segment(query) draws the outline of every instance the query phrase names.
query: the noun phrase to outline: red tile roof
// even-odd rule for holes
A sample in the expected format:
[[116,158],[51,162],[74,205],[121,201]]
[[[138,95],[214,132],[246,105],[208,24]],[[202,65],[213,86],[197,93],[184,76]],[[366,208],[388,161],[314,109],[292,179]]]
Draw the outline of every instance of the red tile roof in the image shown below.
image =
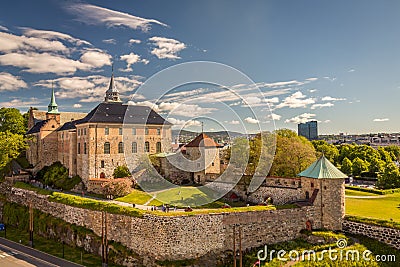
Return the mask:
[[214,141],[214,140],[204,133],[202,133],[199,135],[189,143],[184,146],[187,147],[216,147],[214,148],[220,147],[220,145]]

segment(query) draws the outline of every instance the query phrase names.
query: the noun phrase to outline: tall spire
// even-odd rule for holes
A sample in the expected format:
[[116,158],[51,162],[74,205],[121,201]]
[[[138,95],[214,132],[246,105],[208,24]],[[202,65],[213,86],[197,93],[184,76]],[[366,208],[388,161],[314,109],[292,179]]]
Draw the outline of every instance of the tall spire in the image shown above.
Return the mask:
[[52,93],[51,100],[48,106],[48,113],[57,114],[59,113],[58,108],[58,106],[55,100],[55,96],[53,82],[52,84]]
[[112,65],[112,73],[110,81],[108,90],[106,92],[105,98],[105,102],[123,102],[120,100],[118,88],[117,90],[114,79],[114,65]]

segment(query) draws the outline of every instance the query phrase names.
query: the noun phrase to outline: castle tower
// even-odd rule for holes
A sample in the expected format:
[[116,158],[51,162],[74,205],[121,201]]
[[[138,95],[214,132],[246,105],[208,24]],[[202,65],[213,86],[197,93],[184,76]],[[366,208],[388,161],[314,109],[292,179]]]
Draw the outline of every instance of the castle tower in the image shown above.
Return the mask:
[[55,119],[58,125],[60,125],[60,114],[58,108],[58,106],[56,102],[55,97],[54,88],[52,88],[52,91],[51,100],[48,106],[48,110],[46,114],[46,118],[47,120],[51,119]]
[[114,74],[112,70],[112,73],[108,90],[106,92],[105,98],[104,102],[110,103],[111,102],[120,103],[122,102],[119,96],[119,92],[117,88],[116,87],[114,79]]
[[215,179],[219,176],[220,172],[220,167],[219,146],[214,140],[204,133],[202,133],[185,146],[187,157],[195,163],[194,170],[192,173],[192,180],[196,183],[203,184],[207,181],[211,181]]
[[[305,170],[297,175],[301,177],[301,183],[303,191],[304,197],[306,199],[316,207],[320,213],[320,227],[331,230],[342,230],[342,224],[345,213],[345,192],[344,179],[348,177],[339,170],[323,155]],[[313,227],[320,228],[316,223]]]

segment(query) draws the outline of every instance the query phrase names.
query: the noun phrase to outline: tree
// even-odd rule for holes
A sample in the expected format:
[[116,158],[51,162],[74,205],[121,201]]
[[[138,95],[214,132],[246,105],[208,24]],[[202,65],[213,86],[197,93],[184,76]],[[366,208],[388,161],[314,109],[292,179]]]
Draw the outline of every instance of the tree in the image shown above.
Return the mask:
[[0,170],[2,169],[14,159],[16,159],[19,155],[22,150],[26,148],[26,144],[22,135],[12,133],[9,131],[5,131],[7,132],[0,132]]
[[125,165],[121,166],[117,166],[114,171],[113,173],[113,177],[116,178],[123,178],[131,176],[131,174],[127,166]]
[[274,176],[291,177],[295,177],[299,173],[305,169],[312,163],[316,160],[316,153],[314,148],[312,144],[305,137],[299,136],[293,131],[286,129],[276,130],[277,137],[276,135],[276,150],[275,155],[270,172],[270,175]]
[[351,161],[346,157],[345,157],[342,162],[341,167],[341,171],[346,174],[349,175],[353,174],[352,173],[352,167],[353,165]]
[[353,160],[352,165],[352,174],[355,176],[360,176],[362,172],[364,172],[368,171],[368,163],[361,159],[357,157]]
[[319,157],[322,154],[324,154],[327,159],[333,163],[336,163],[338,159],[339,155],[339,151],[337,147],[335,145],[329,144],[325,141],[321,140],[313,140],[312,143]]
[[117,197],[121,197],[127,195],[131,192],[132,187],[132,183],[133,182],[128,179],[120,179],[116,180],[110,179],[110,181],[108,181],[102,184],[103,194],[108,195],[116,196]]
[[388,146],[383,149],[388,152],[391,156],[393,161],[399,161],[400,159],[400,147],[396,145],[390,145],[392,146]]
[[[369,172],[372,173],[378,173],[383,172],[385,164],[385,162],[379,158],[378,157],[373,157],[369,163]],[[375,175],[374,177],[376,177]]]
[[398,167],[392,162],[386,164],[384,170],[383,174],[379,175],[378,178],[377,186],[384,189],[399,188],[400,186],[400,172]]
[[14,108],[6,108],[2,107],[4,108],[0,108],[0,132],[4,132],[8,131],[14,134],[24,134],[26,131],[25,122],[23,117],[19,110]]
[[55,162],[47,168],[45,168],[42,182],[47,185],[52,186],[56,184],[58,180],[64,180],[68,179],[68,169],[61,164],[62,163],[58,161],[56,162]]

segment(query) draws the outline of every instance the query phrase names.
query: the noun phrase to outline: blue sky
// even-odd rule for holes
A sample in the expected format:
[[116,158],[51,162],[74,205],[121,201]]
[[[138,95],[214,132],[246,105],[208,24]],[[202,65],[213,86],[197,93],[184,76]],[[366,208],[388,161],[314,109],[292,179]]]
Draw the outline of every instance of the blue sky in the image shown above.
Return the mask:
[[[314,119],[319,121],[320,133],[340,133],[399,132],[397,109],[400,93],[400,1],[89,1],[26,1],[14,0],[2,5],[0,20],[0,106],[13,106],[25,111],[31,106],[46,110],[53,83],[60,111],[89,111],[103,99],[113,64],[117,85],[125,101],[131,100],[135,104],[148,104],[156,102],[156,110],[178,125],[185,124],[195,130],[200,127],[195,118],[203,118],[206,130],[219,130],[221,126],[233,130],[273,129],[273,117],[276,127],[296,129],[298,122]],[[159,99],[154,97],[166,89],[153,87],[151,92],[139,88],[147,78],[170,66],[191,61],[212,61],[228,65],[242,72],[255,82],[261,92],[251,90],[251,84],[230,84],[240,93],[241,99],[235,99],[222,87],[199,83],[180,87]],[[249,112],[246,103],[251,106],[254,113]]]

